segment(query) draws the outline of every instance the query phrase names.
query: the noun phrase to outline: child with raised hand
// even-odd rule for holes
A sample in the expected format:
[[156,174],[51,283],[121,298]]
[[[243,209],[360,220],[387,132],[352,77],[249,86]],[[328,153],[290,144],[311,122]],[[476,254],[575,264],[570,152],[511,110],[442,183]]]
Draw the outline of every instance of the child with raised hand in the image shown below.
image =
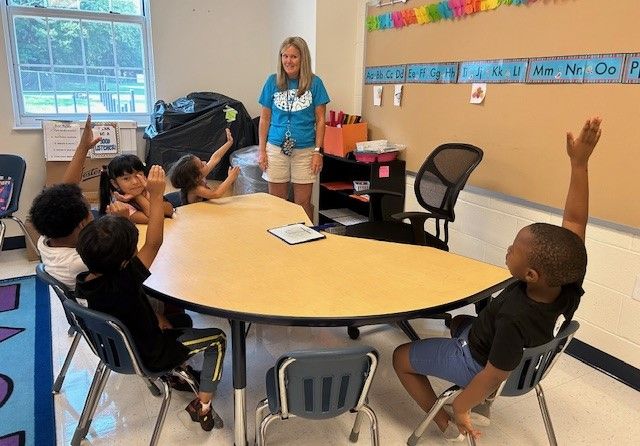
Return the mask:
[[601,135],[601,118],[588,119],[577,138],[568,132],[566,145],[571,167],[570,182],[565,204],[562,227],[544,223],[536,223],[521,229],[506,254],[506,265],[517,282],[509,286],[498,296],[490,301],[477,317],[458,315],[451,322],[451,338],[431,338],[400,345],[393,353],[394,368],[403,386],[423,410],[428,412],[436,401],[436,396],[426,376],[436,376],[465,388],[452,402],[453,420],[443,409],[433,418],[444,437],[451,441],[463,441],[463,434],[469,434],[476,438],[481,434],[472,423],[472,416],[488,425],[490,404],[487,399],[520,363],[524,348],[537,346],[549,342],[561,327],[571,320],[583,294],[582,283],[586,272],[587,256],[584,242],[588,213],[589,190],[588,183],[588,161]]
[[226,344],[225,332],[217,328],[201,329],[163,329],[142,288],[142,284],[150,275],[149,269],[163,243],[165,174],[160,166],[152,166],[145,185],[149,195],[149,218],[145,241],[141,249],[137,250],[138,230],[129,219],[107,215],[86,226],[80,234],[77,249],[90,271],[78,275],[76,289],[77,296],[86,299],[90,308],[116,317],[128,328],[144,364],[152,370],[166,370],[179,366],[192,355],[204,351],[204,360],[197,397],[185,408],[194,422],[198,422],[205,431],[222,427],[222,420],[212,408],[211,403],[222,374],[222,367]]
[[232,146],[233,142],[233,138],[228,127],[226,130],[227,141],[211,155],[209,161],[205,163],[196,156],[192,155],[185,155],[178,160],[169,171],[169,176],[173,187],[181,189],[181,197],[183,204],[188,204],[205,200],[222,197],[230,188],[237,178],[240,172],[239,167],[229,167],[227,178],[221,184],[215,188],[209,188],[206,182],[206,177],[210,173]]
[[[137,224],[146,224],[149,220],[150,211],[149,194],[146,188],[145,166],[137,156],[132,154],[123,154],[117,156],[110,161],[108,165],[103,167],[100,178],[100,199],[99,212],[101,216],[111,211],[114,204],[118,202],[124,204],[128,211],[128,219]],[[173,208],[170,203],[165,201],[162,206],[164,216],[169,217],[173,216]]]
[[[94,219],[89,204],[83,195],[79,185],[81,178],[83,166],[89,152],[102,138],[94,138],[92,129],[91,116],[89,115],[86,120],[81,137],[73,157],[68,166],[63,176],[62,183],[48,187],[35,198],[30,209],[30,218],[36,229],[41,235],[37,242],[37,246],[41,259],[49,274],[73,290],[75,286],[75,278],[78,273],[88,270],[75,249],[77,243],[78,235],[83,227]],[[111,212],[120,213],[124,210],[118,205],[107,210]]]

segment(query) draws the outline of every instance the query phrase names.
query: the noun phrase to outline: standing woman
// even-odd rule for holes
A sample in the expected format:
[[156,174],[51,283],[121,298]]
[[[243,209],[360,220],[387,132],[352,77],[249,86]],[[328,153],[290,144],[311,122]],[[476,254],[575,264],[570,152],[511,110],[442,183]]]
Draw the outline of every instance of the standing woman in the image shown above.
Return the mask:
[[324,137],[326,105],[330,100],[322,80],[311,71],[311,59],[307,43],[300,37],[288,37],[282,44],[278,55],[277,72],[269,76],[263,88],[259,101],[262,106],[259,127],[259,165],[263,172],[263,177],[268,183],[269,193],[284,199],[288,198],[289,183],[293,184],[294,202],[302,206],[311,220],[313,220],[313,207],[311,203],[312,188],[318,174],[322,168],[322,145]]

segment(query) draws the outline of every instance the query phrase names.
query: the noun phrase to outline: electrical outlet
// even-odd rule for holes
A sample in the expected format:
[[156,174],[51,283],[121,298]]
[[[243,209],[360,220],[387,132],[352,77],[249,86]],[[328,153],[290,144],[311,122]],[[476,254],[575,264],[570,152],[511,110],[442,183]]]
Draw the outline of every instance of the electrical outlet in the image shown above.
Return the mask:
[[632,298],[638,301],[640,301],[640,275],[639,273],[636,277],[635,284],[632,296]]

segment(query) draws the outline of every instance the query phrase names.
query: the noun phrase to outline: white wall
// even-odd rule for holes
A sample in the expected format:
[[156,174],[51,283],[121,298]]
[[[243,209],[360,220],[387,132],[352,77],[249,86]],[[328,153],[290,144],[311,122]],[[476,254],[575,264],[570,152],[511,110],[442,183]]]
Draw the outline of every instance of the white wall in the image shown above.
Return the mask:
[[[157,99],[171,101],[192,91],[216,91],[242,101],[252,117],[259,114],[257,101],[261,88],[268,74],[274,72],[279,45],[287,35],[300,35],[306,39],[314,56],[316,45],[315,39],[316,31],[316,0],[179,0],[152,0],[151,8],[152,36]],[[27,178],[22,192],[18,217],[25,218],[33,198],[41,191],[45,181],[42,130],[14,130],[12,105],[4,41],[0,47],[0,153],[13,153],[22,156],[27,161]],[[15,223],[9,222],[6,237],[22,235]],[[143,129],[138,130],[138,152],[141,157],[144,151]],[[4,35],[0,28],[0,36]]]

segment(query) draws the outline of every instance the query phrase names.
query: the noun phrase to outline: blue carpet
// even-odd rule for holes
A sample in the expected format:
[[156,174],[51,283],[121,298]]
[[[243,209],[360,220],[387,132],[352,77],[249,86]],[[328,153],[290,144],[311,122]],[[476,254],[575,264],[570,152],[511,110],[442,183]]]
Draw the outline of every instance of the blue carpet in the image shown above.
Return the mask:
[[55,425],[52,389],[52,359],[50,305],[48,287],[33,276],[23,277],[0,281],[0,446],[45,445],[55,445]]

